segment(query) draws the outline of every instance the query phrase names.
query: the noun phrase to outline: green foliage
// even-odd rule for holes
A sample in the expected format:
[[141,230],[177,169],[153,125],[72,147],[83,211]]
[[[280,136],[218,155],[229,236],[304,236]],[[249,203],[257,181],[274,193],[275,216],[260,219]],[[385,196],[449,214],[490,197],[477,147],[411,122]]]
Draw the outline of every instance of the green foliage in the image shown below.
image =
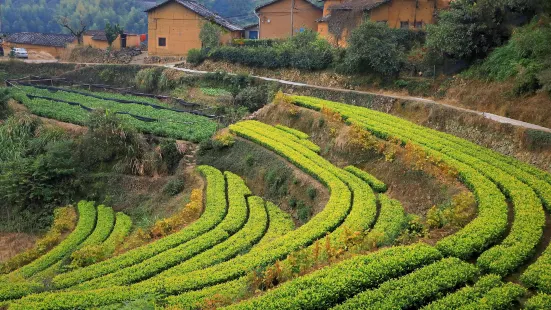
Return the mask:
[[310,187],[307,188],[307,194],[310,199],[313,200],[315,199],[317,195],[317,191],[315,187],[310,186]]
[[485,57],[494,47],[502,45],[504,40],[510,36],[510,26],[523,19],[531,19],[537,9],[538,1],[527,1],[505,0],[496,1],[492,0],[475,1],[469,0],[452,1],[449,10],[442,10],[439,14],[438,24],[427,25],[427,37],[426,46],[437,53],[446,55],[456,60],[471,60]]
[[243,106],[247,108],[249,112],[253,112],[259,109],[268,103],[268,93],[265,87],[260,86],[258,87],[247,87],[240,91],[235,98],[235,104],[239,106]]
[[551,295],[543,294],[537,294],[529,299],[526,303],[525,305],[525,309],[530,310],[542,310],[551,308]]
[[195,66],[200,64],[207,58],[205,54],[202,49],[190,49],[188,52],[186,59],[187,62]]
[[352,173],[366,182],[376,191],[382,193],[383,193],[387,191],[387,187],[385,183],[377,179],[377,178],[370,174],[360,169],[353,166],[349,166],[345,168],[344,169]]
[[10,101],[11,96],[10,92],[7,88],[5,89],[0,89],[0,120],[4,120],[5,119],[11,114],[11,110],[8,104],[9,99]]
[[408,42],[403,40],[402,32],[399,30],[391,29],[385,24],[371,22],[367,21],[362,24],[353,30],[348,40],[348,46],[343,60],[338,66],[339,70],[345,73],[352,73],[373,72],[380,75],[387,76],[396,76],[401,69],[405,60],[405,45]]
[[175,196],[181,192],[184,188],[185,182],[180,178],[176,178],[171,180],[167,183],[163,189],[164,193],[170,196]]
[[109,22],[107,22],[104,29],[107,40],[109,47],[111,47],[113,42],[121,35],[124,33],[124,29],[117,24],[113,24],[113,25]]
[[178,166],[183,156],[179,150],[176,141],[172,139],[164,139],[161,141],[160,148],[161,154],[163,161],[166,165],[169,172],[173,173]]
[[333,49],[329,43],[325,40],[318,38],[315,32],[310,30],[297,34],[291,38],[276,44],[270,47],[263,46],[253,47],[246,47],[223,46],[210,51],[207,58],[217,61],[225,61],[235,63],[243,64],[248,66],[274,69],[277,68],[293,68],[305,70],[320,70],[328,68],[333,63]]
[[161,74],[161,70],[157,68],[147,68],[139,71],[136,75],[135,80],[135,84],[137,88],[143,91],[148,92],[152,92],[158,89],[159,78]]
[[209,50],[213,49],[219,46],[221,40],[222,28],[216,24],[212,22],[204,22],[201,28],[200,32],[199,37],[202,43],[202,48]]

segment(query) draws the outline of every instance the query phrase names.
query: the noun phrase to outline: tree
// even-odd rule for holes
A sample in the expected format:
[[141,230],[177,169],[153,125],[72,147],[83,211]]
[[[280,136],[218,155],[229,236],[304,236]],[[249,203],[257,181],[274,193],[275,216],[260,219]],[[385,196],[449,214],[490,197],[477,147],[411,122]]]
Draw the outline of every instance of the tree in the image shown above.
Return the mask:
[[87,24],[82,17],[77,20],[78,21],[72,22],[71,22],[70,18],[65,16],[63,16],[58,18],[58,23],[63,27],[67,29],[77,38],[78,42],[78,44],[82,44],[82,37],[85,32],[86,32],[87,28]]
[[405,57],[404,50],[404,44],[407,42],[400,42],[399,30],[391,29],[385,24],[375,23],[370,21],[366,21],[352,32],[349,38],[348,47],[343,62],[339,68],[346,73],[351,73],[374,72],[381,75],[392,76],[398,74],[404,62]]
[[113,42],[115,41],[118,36],[123,34],[124,30],[117,24],[112,25],[111,23],[107,22],[105,26],[105,33],[107,40],[109,46],[111,47]]
[[199,36],[202,43],[202,47],[206,49],[212,49],[218,47],[220,44],[220,40],[222,29],[217,25],[211,22],[205,22],[202,27]]

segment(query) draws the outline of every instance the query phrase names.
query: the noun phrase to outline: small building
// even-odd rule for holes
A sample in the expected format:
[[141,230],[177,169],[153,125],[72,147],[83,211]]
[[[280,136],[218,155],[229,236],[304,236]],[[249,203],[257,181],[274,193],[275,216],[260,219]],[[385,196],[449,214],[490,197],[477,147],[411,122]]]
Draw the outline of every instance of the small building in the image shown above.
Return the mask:
[[[88,30],[83,35],[82,41],[84,46],[90,46],[94,48],[103,49],[107,49],[109,46],[106,35],[104,30]],[[140,47],[140,36],[137,34],[133,34],[125,32],[123,34],[118,36],[112,44],[112,49],[118,50],[122,48],[131,47]]]
[[164,56],[186,56],[189,50],[202,48],[202,44],[199,35],[204,23],[212,22],[220,26],[223,31],[221,38],[221,44],[231,43],[232,40],[241,38],[243,33],[243,28],[234,24],[211,11],[202,5],[192,0],[168,0],[147,10],[148,16],[148,49],[149,55]]
[[316,0],[274,0],[256,8],[255,12],[259,19],[259,39],[271,39],[286,38],[291,36],[295,33],[301,32],[307,29],[317,31],[318,27],[317,22],[323,16],[323,8],[314,4],[314,1],[320,2]]
[[435,23],[435,20],[438,10],[445,9],[449,7],[450,0],[325,0],[323,16],[318,22],[318,32],[329,41],[336,45],[345,46],[348,34],[365,19],[386,24],[391,28],[416,29],[424,29],[426,25]]
[[243,26],[244,31],[244,35],[243,38],[246,39],[256,40],[259,39],[259,27],[258,23],[254,23],[256,24],[251,24],[244,27]]
[[36,53],[45,52],[56,58],[60,57],[63,50],[70,44],[77,44],[78,42],[76,37],[72,35],[64,34],[32,33],[34,32],[22,32],[20,33],[13,33],[6,38],[3,44],[6,56],[9,52],[9,49],[14,47],[21,48],[25,48],[29,53],[36,52]]

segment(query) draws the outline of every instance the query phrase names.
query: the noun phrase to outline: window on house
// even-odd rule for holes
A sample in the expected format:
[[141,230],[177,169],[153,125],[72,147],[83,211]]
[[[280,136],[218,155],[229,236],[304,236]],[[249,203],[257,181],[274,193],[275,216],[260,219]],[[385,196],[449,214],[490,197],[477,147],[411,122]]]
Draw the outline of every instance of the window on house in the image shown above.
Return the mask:
[[404,29],[408,29],[409,27],[409,22],[407,21],[401,21],[400,24],[400,28]]
[[158,46],[161,47],[166,47],[166,38],[158,38]]
[[415,22],[415,28],[418,29],[422,29],[423,27],[423,22],[421,21],[417,21],[419,22]]

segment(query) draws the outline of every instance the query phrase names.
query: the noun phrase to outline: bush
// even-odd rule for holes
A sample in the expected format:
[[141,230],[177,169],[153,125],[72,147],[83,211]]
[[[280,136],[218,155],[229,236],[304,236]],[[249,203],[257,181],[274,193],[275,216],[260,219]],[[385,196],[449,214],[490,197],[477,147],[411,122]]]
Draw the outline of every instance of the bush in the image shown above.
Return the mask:
[[268,93],[265,87],[258,86],[260,87],[247,87],[239,92],[235,99],[235,104],[239,106],[243,106],[247,108],[251,113],[259,109],[268,103]]
[[196,66],[202,63],[206,58],[206,56],[202,50],[198,49],[192,49],[188,51],[188,53],[186,59],[187,62],[195,66]]
[[139,71],[136,75],[135,79],[135,83],[136,87],[142,91],[151,92],[155,91],[158,87],[159,80],[161,73],[162,69],[154,68],[146,68],[148,69],[143,69]]
[[1,89],[0,92],[0,120],[4,120],[5,119],[11,114],[11,110],[8,105],[8,102],[11,97],[9,89]]
[[178,149],[177,145],[175,140],[171,139],[165,139],[160,143],[161,154],[163,161],[166,165],[169,172],[173,172],[178,166],[183,156]]
[[220,38],[222,30],[219,26],[211,22],[205,22],[202,27],[200,32],[199,37],[202,43],[203,48],[209,50],[218,47],[220,44]]
[[184,188],[184,184],[185,184],[184,180],[180,178],[170,180],[163,189],[164,193],[170,196],[175,196],[181,192]]
[[402,67],[405,59],[404,51],[405,47],[401,41],[403,32],[391,29],[386,25],[368,21],[353,30],[349,38],[348,46],[343,60],[338,67],[339,71],[346,73],[357,73],[372,72],[386,76],[396,76]]

